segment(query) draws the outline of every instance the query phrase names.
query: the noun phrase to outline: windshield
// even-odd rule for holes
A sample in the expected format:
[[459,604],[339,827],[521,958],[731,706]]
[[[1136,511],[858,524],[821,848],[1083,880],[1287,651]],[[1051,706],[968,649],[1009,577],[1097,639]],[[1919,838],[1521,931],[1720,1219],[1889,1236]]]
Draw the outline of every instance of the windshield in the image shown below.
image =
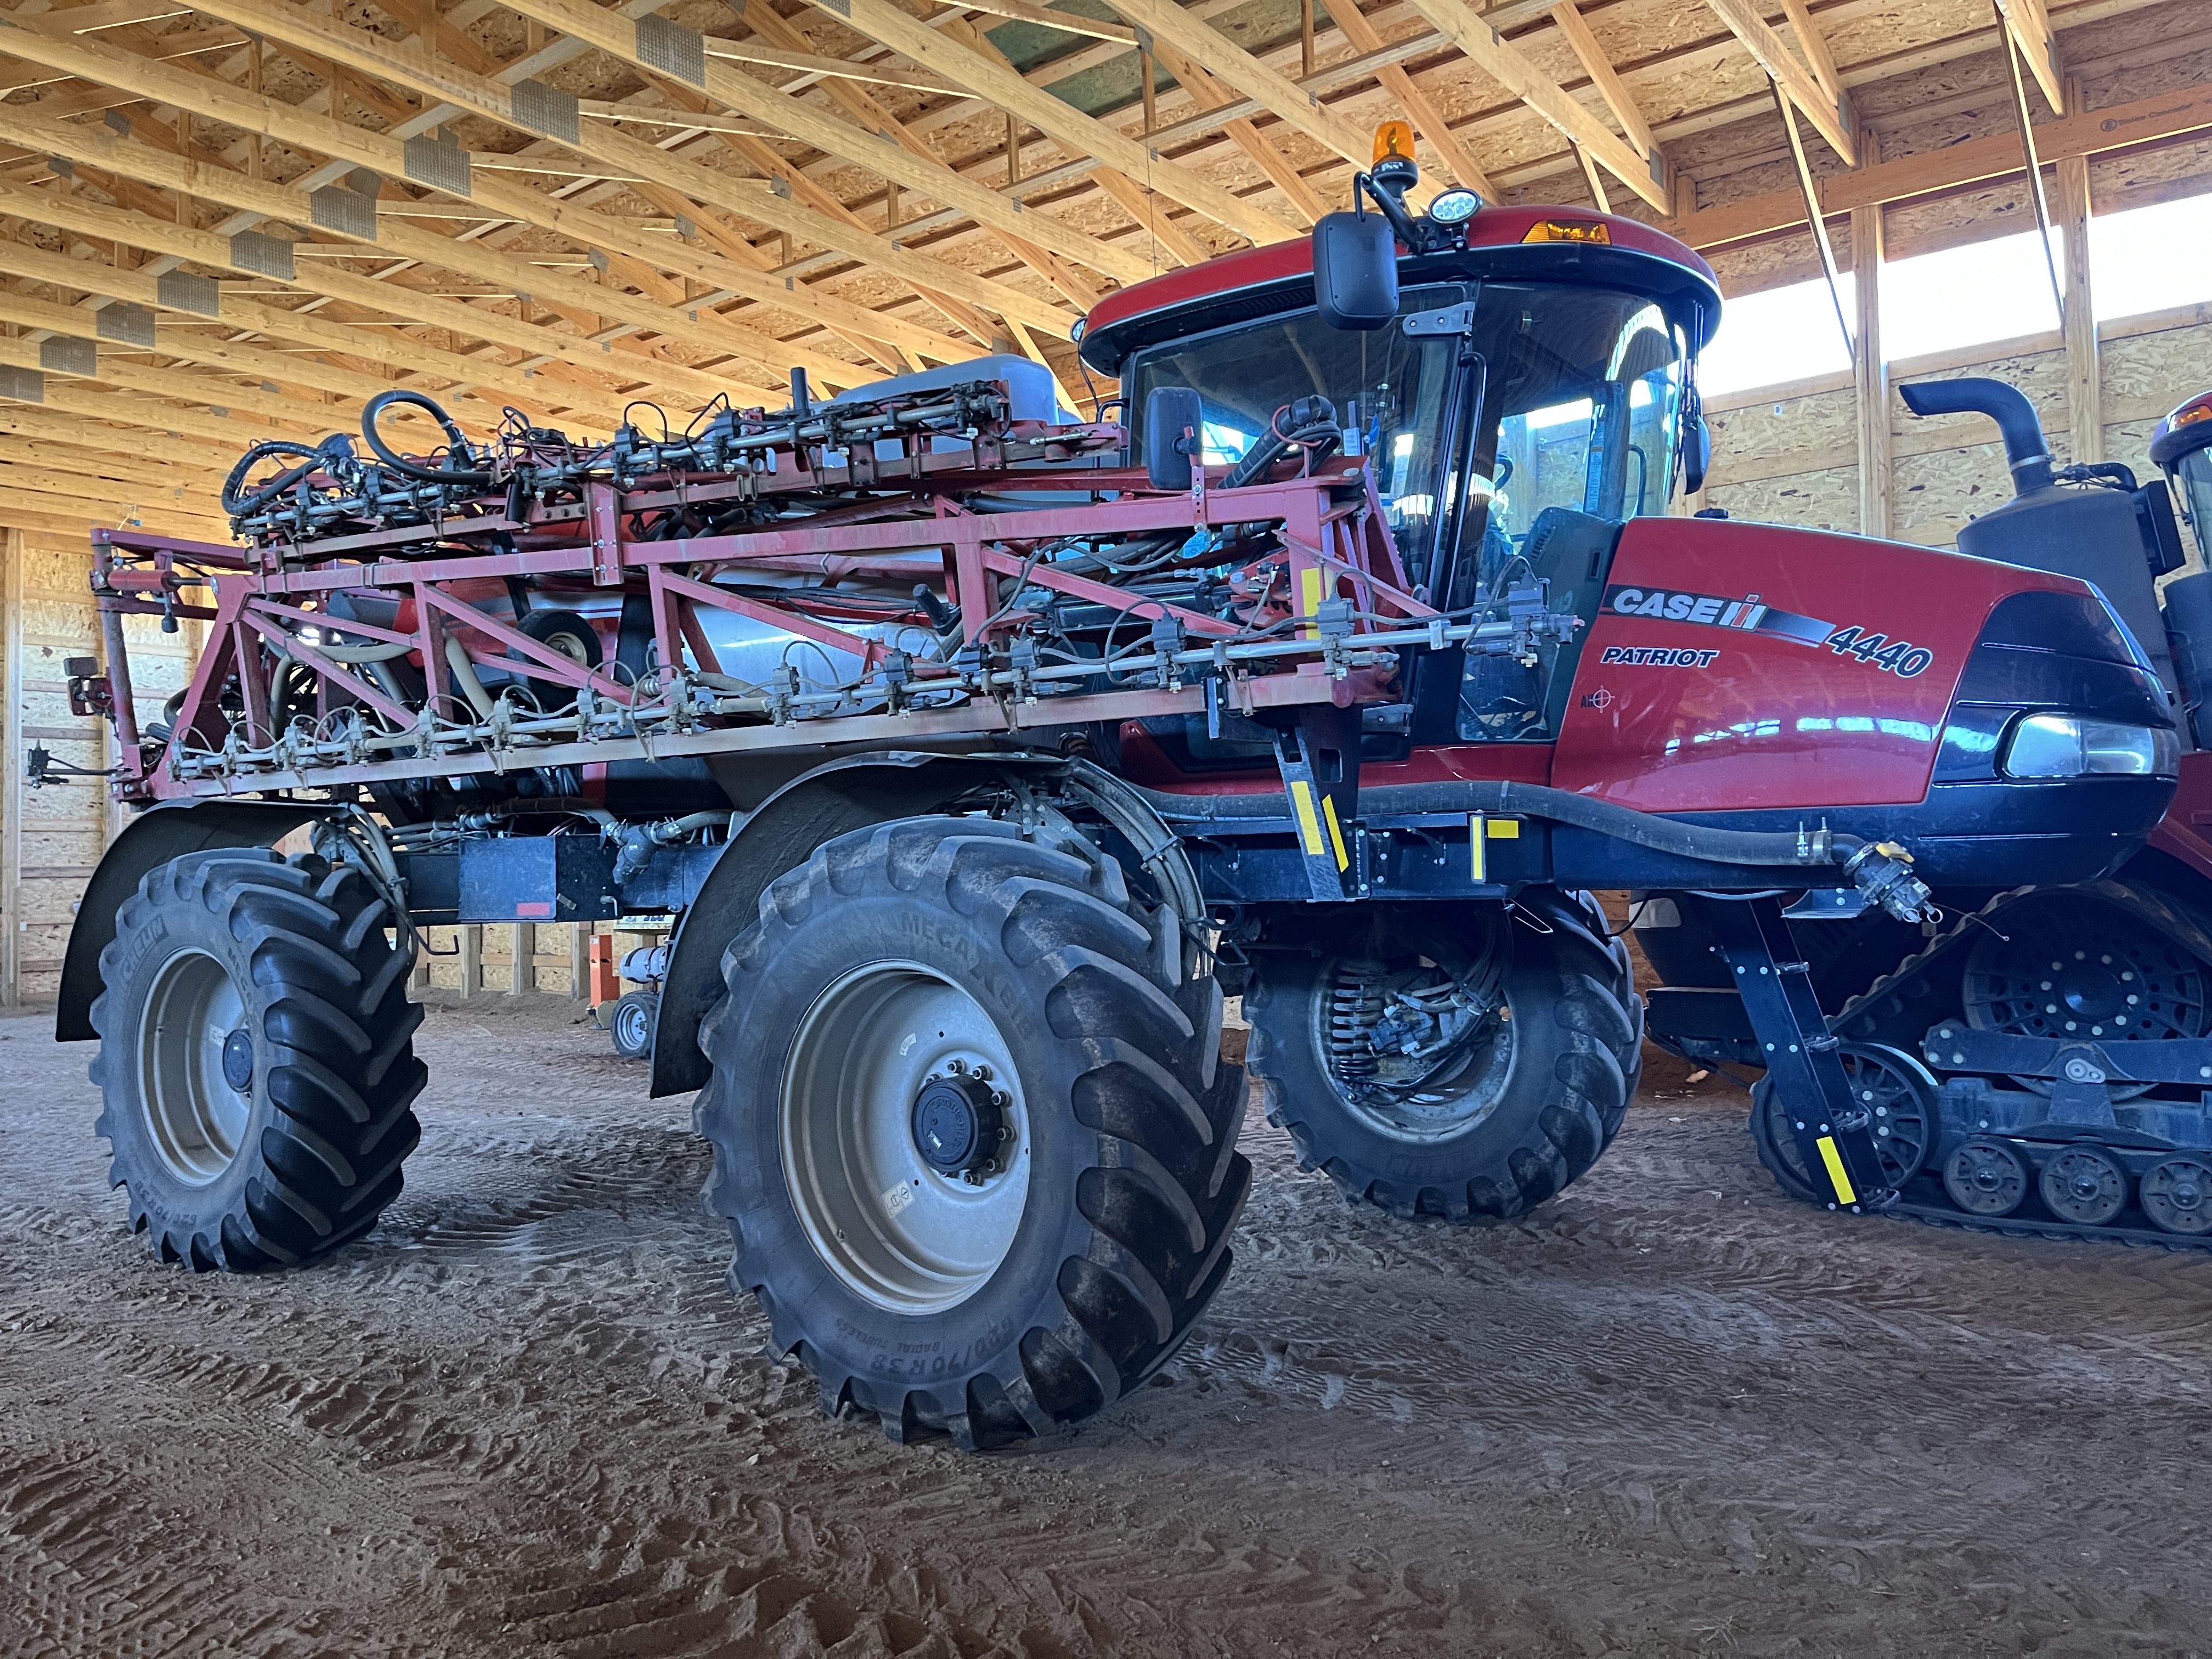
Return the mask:
[[1542,511],[1558,507],[1613,520],[1664,511],[1669,496],[1682,392],[1683,341],[1657,307],[1642,296],[1604,289],[1492,284],[1486,289],[1478,321],[1478,341],[1491,364],[1485,433],[1478,443],[1473,491],[1491,500],[1489,521],[1519,544]]
[[[1205,459],[1209,467],[1233,464],[1266,432],[1275,413],[1297,398],[1317,393],[1330,399],[1346,427],[1357,417],[1395,538],[1408,568],[1418,569],[1426,556],[1438,516],[1450,503],[1438,501],[1439,457],[1446,438],[1447,398],[1457,341],[1437,337],[1408,337],[1399,326],[1367,333],[1332,329],[1309,311],[1165,344],[1143,356],[1130,374],[1133,406],[1139,410],[1154,387],[1181,385],[1199,392],[1203,407]],[[1413,312],[1448,306],[1465,298],[1471,290],[1456,285],[1407,291],[1403,310]]]
[[2183,455],[2171,471],[2183,498],[2184,514],[2196,538],[2201,556],[2212,564],[2212,450],[2199,449]]
[[[1218,467],[1238,459],[1291,398],[1316,393],[1329,398],[1347,425],[1354,406],[1401,555],[1414,580],[1442,594],[1450,555],[1469,550],[1449,583],[1450,604],[1462,605],[1516,567],[1540,515],[1554,507],[1614,521],[1665,511],[1673,487],[1686,357],[1684,332],[1645,295],[1553,283],[1493,282],[1407,289],[1401,313],[1433,312],[1474,298],[1472,336],[1334,331],[1310,312],[1235,325],[1152,349],[1132,364],[1127,388],[1137,410],[1157,386],[1187,385],[1201,395],[1206,462]],[[1484,403],[1471,433],[1449,394],[1455,365],[1468,362]],[[1454,520],[1454,490],[1462,483],[1470,494],[1451,548],[1435,548],[1436,526]]]

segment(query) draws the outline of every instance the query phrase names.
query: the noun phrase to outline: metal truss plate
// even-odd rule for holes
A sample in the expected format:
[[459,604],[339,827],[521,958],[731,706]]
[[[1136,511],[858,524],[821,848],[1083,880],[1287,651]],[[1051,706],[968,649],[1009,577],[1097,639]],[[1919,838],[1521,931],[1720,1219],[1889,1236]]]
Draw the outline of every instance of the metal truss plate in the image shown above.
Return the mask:
[[9,366],[0,366],[0,398],[42,404],[45,400],[45,379],[40,371]]
[[156,343],[154,312],[144,307],[120,301],[101,308],[96,314],[96,332],[100,337],[150,351]]
[[40,343],[40,368],[49,372],[88,377],[96,374],[98,367],[97,348],[92,341],[55,336]]
[[526,78],[512,88],[513,113],[518,123],[547,137],[574,146],[580,143],[580,103],[575,96],[538,81]]
[[375,198],[342,183],[312,191],[309,197],[312,221],[318,227],[354,239],[374,241],[378,235]]
[[157,281],[157,293],[160,304],[167,309],[187,311],[211,317],[221,315],[221,286],[214,280],[179,270],[161,272]]
[[453,195],[467,198],[471,192],[471,155],[454,140],[425,135],[406,139],[403,145],[403,165],[405,176],[416,183]]
[[229,262],[234,269],[288,282],[295,279],[295,265],[292,242],[250,230],[237,233],[230,238]]
[[637,56],[647,67],[702,89],[706,85],[704,36],[653,14],[636,19]]

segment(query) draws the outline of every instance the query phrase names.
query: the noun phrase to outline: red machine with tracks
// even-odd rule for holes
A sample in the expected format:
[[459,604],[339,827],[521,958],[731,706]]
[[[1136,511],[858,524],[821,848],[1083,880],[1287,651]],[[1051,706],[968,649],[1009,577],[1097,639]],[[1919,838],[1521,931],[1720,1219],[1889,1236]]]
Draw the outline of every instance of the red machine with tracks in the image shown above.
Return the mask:
[[[111,787],[140,814],[94,877],[71,942],[58,1035],[98,1039],[116,1177],[158,1254],[201,1267],[254,1268],[320,1255],[361,1235],[397,1193],[421,1077],[405,986],[418,926],[676,914],[651,1056],[655,1091],[696,1089],[737,1267],[836,1407],[975,1445],[1048,1432],[1121,1395],[1170,1353],[1221,1282],[1249,1171],[1234,1148],[1245,1082],[1216,1052],[1223,990],[1243,994],[1271,1111],[1353,1200],[1459,1222],[1518,1215],[1589,1169],[1619,1127],[1637,1080],[1643,1011],[1589,887],[1731,893],[1717,938],[1838,1204],[1887,1203],[1873,1118],[1855,1106],[1777,900],[1788,889],[1820,914],[1920,915],[1926,886],[2094,878],[2134,853],[2172,793],[2174,738],[2164,695],[2102,597],[2079,579],[1875,543],[1662,514],[1706,453],[1693,366],[1720,313],[1712,273],[1688,250],[1631,221],[1444,198],[1416,219],[1385,167],[1314,239],[1226,257],[1109,297],[1080,346],[1127,393],[1127,425],[1066,416],[1041,373],[1018,361],[952,365],[824,402],[701,411],[686,429],[585,443],[527,425],[404,455],[367,419],[365,445],[261,446],[227,491],[240,548],[106,532],[95,551],[109,657],[82,689],[112,708],[127,761]],[[2056,629],[2094,673],[2097,717],[2142,763],[2025,787],[1996,768],[1989,732],[2081,714],[2074,680],[1999,672],[2016,637]],[[133,697],[122,616],[203,615],[210,642],[189,690],[157,716]],[[305,823],[319,853],[286,861],[264,849]]]

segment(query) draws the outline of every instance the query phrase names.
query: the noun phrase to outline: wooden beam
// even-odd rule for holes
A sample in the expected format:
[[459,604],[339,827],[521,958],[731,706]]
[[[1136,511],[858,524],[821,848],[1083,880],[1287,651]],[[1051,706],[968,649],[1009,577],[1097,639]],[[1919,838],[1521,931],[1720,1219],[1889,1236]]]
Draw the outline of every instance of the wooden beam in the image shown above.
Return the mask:
[[[693,313],[668,307],[614,288],[597,286],[467,240],[422,230],[393,216],[380,216],[371,236],[353,237],[337,228],[327,234],[373,249],[386,258],[413,260],[487,283],[508,294],[523,294],[589,315],[605,316],[718,355],[740,350],[747,358],[773,363],[785,354],[781,342],[725,325],[690,321]],[[120,137],[106,128],[41,120],[0,103],[0,137],[87,166],[134,177],[161,188],[173,188],[284,223],[313,224],[314,213],[306,191],[204,167]],[[742,403],[780,403],[782,395],[726,374],[715,382]],[[611,343],[605,348],[607,368],[615,369]],[[814,354],[798,352],[801,362]]]
[[1412,6],[1476,66],[1525,103],[1575,144],[1583,149],[1655,209],[1665,213],[1672,205],[1664,163],[1638,154],[1579,102],[1539,70],[1462,0],[1411,0]]
[[[1020,291],[891,243],[860,228],[631,137],[611,126],[596,125],[580,133],[575,153],[705,204],[783,229],[810,242],[837,249],[921,289],[951,295],[1002,313],[1013,313],[1065,337],[1077,318]],[[372,74],[538,136],[515,116],[511,88],[327,17],[277,0],[208,0],[209,9],[288,43],[299,42],[363,74]],[[831,295],[811,294],[804,311],[840,328],[945,362],[964,361],[979,354],[932,331]],[[752,281],[748,287],[728,286],[760,303],[790,308],[790,291],[754,266],[743,266]]]
[[1656,155],[1659,146],[1632,99],[1573,0],[1561,0],[1551,9],[1552,17],[1632,147],[1649,155]]
[[73,394],[64,384],[49,386],[44,404],[0,401],[0,434],[74,445],[81,448],[122,453],[183,467],[225,472],[248,443],[270,434],[235,422],[220,422],[221,441],[194,441],[165,423],[156,427],[149,418],[136,428],[107,424],[138,418],[128,410],[131,401],[110,393]]
[[1187,266],[1201,264],[1212,256],[1212,250],[1199,242],[1170,220],[1162,198],[1144,191],[1127,178],[1110,169],[1100,168],[1093,177],[1100,188],[1138,222],[1140,231],[1149,234],[1178,262]]
[[1783,0],[1784,9],[1802,56],[1824,93],[1840,107],[1848,101],[1848,94],[1828,46],[1809,10],[1807,0]]
[[[1138,179],[1258,245],[1285,240],[1297,234],[1279,219],[1107,125],[1032,87],[1023,76],[991,61],[915,19],[889,0],[810,0],[877,42],[970,88],[985,100],[1024,119],[1073,151]],[[544,0],[522,0],[533,7]]]
[[[1767,22],[1753,0],[1704,0],[1710,8],[1747,49],[1759,66],[1787,95],[1848,167],[1857,167],[1859,158],[1854,113],[1848,101],[1831,95]],[[1654,204],[1665,210],[1667,204]]]
[[[2019,134],[2006,132],[1815,180],[1823,214],[1846,213],[1856,207],[1934,196],[2023,172],[2027,162]],[[2212,129],[2212,82],[2039,125],[2034,132],[2039,156],[2046,164],[2072,156],[2087,156]],[[1660,227],[1697,248],[1710,249],[1771,235],[1802,225],[1805,209],[1798,191],[1770,192],[1664,222]]]
[[[1144,262],[1104,241],[1069,227],[1050,214],[1032,211],[938,162],[925,161],[894,142],[862,131],[776,88],[709,58],[702,90],[716,102],[780,130],[828,155],[838,156],[970,216],[979,222],[1012,232],[1123,282],[1139,280],[1146,272]],[[506,8],[641,69],[634,26],[619,15],[580,0],[501,0]]]
[[[137,486],[123,481],[96,479],[61,471],[0,462],[0,497],[23,495],[58,498],[46,501],[40,510],[65,514],[82,510],[98,522],[139,514],[198,522],[210,532],[221,531],[216,540],[229,541],[228,525],[216,497],[174,487]],[[120,509],[114,512],[93,511],[100,508]]]
[[1170,0],[1108,0],[1115,10],[1157,40],[1166,43],[1226,84],[1251,97],[1283,123],[1360,169],[1369,165],[1372,149],[1370,135],[1330,111],[1316,99],[1243,49],[1208,23]]
[[2066,113],[2063,74],[2058,58],[2054,33],[2045,0],[1996,0],[1997,11],[2055,114]]
[[1878,285],[1886,248],[1882,208],[1873,206],[1853,210],[1850,220],[1855,286],[1854,368],[1860,496],[1860,530],[1866,536],[1887,538],[1892,534],[1893,473],[1889,367],[1881,336]]
[[[392,380],[237,343],[216,343],[216,337],[173,327],[156,331],[157,349],[165,355],[231,366],[363,399],[427,374],[461,386],[490,389],[470,393],[488,404],[483,410],[455,410],[458,416],[495,427],[504,399],[514,399],[543,412],[565,407],[599,421],[609,434],[622,418],[619,399],[563,394],[565,383],[526,374],[493,361],[465,358],[386,330],[383,335],[228,293],[219,293],[219,321],[230,325],[348,355],[398,373]],[[86,259],[49,253],[18,240],[0,238],[0,271],[204,321],[207,314],[165,300],[158,277]],[[97,339],[97,313],[70,307],[87,319],[82,328],[61,331]],[[0,185],[0,202],[20,193]]]
[[[1415,125],[1420,137],[1429,143],[1461,185],[1492,202],[1500,199],[1497,189],[1450,126],[1448,120],[1400,63],[1388,63],[1376,68],[1376,82],[1398,102]],[[1382,35],[1352,0],[1335,0],[1328,12],[1346,41],[1362,57],[1384,50]],[[1314,73],[1310,63],[1304,67],[1308,76]]]
[[[298,110],[278,100],[80,39],[20,29],[0,36],[0,47],[87,78],[132,90],[148,98],[396,179],[407,176],[401,141]],[[492,263],[501,274],[491,279],[520,289],[573,295],[576,302],[711,350],[738,354],[775,369],[796,362],[835,384],[853,385],[869,376],[842,360],[722,318],[706,308],[678,310],[498,255],[463,253],[454,239],[429,236],[428,241],[453,244],[454,251],[434,260],[453,270],[468,269],[456,259]],[[735,293],[761,284],[759,276],[716,256],[696,255],[673,239],[654,239],[608,216],[561,203],[525,185],[507,184],[478,171],[467,197],[488,214],[556,232],[584,247],[629,255],[656,269],[678,271]],[[374,235],[355,239],[392,247],[403,233],[386,218]],[[311,210],[298,221],[317,223]]]
[[[1249,119],[1225,122],[1224,131],[1274,185],[1305,225],[1310,226],[1328,210],[1278,145],[1259,131]],[[1157,58],[1202,107],[1219,106],[1235,99],[1207,70],[1164,41],[1155,42]]]
[[2063,303],[2062,325],[2065,343],[2072,463],[2088,464],[2105,460],[2100,359],[2091,284],[2088,229],[2092,204],[2087,158],[2070,155],[2057,164],[2057,216],[2063,239]]

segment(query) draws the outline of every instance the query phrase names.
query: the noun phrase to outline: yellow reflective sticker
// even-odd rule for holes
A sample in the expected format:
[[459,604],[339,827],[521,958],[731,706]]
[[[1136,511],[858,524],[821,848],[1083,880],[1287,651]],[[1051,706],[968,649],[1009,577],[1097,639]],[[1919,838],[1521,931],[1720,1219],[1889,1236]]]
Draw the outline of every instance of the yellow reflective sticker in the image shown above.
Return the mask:
[[1487,820],[1487,835],[1492,839],[1519,839],[1521,827],[1520,821],[1510,818]]
[[1818,1140],[1818,1146],[1829,1175],[1832,1187],[1840,1202],[1848,1205],[1855,1203],[1856,1196],[1835,1142],[1832,1137],[1823,1136]]
[[1349,859],[1334,808],[1332,796],[1323,795],[1322,806],[1337,866],[1340,872],[1348,867]]
[[1308,856],[1321,856],[1325,848],[1315,810],[1310,786],[1304,780],[1292,780],[1291,792],[1300,833],[1303,849]]
[[1324,596],[1324,573],[1320,568],[1310,566],[1300,571],[1299,615],[1310,617],[1316,614]]
[[1472,866],[1471,872],[1473,881],[1478,884],[1486,882],[1486,840],[1485,816],[1480,812],[1470,815]]

